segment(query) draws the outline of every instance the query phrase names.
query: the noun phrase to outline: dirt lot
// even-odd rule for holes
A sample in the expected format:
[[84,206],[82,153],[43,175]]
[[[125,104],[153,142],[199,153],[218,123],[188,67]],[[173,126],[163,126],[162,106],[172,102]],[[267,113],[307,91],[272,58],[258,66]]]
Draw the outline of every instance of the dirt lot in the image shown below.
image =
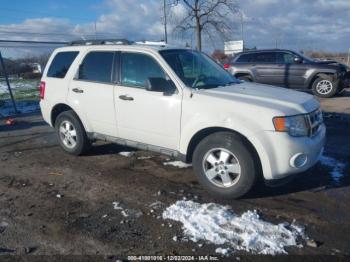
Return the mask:
[[[183,169],[163,165],[166,157],[146,152],[139,151],[131,157],[122,156],[117,153],[130,150],[113,144],[98,143],[87,156],[73,157],[66,154],[58,147],[53,131],[46,125],[38,114],[17,118],[17,125],[5,127],[3,119],[0,123],[0,253],[4,255],[13,254],[28,256],[37,255],[100,255],[96,261],[107,260],[115,261],[118,257],[126,259],[128,255],[206,255],[211,254],[219,257],[215,252],[216,246],[204,243],[201,248],[194,242],[173,241],[174,236],[182,236],[181,224],[160,218],[164,209],[184,197],[203,203],[213,202],[228,205],[238,214],[256,209],[265,220],[275,223],[295,220],[305,226],[307,235],[316,241],[317,247],[308,246],[305,242],[303,248],[286,248],[290,255],[350,255],[350,166],[350,91],[342,96],[321,101],[328,130],[328,138],[325,154],[346,164],[343,177],[337,183],[331,176],[331,168],[320,164],[300,176],[290,184],[279,188],[259,188],[246,198],[239,200],[225,201],[212,198],[199,185],[191,168]],[[241,251],[234,254],[227,260],[256,260],[256,257],[246,256],[248,253]],[[129,213],[127,218],[118,210],[113,209],[113,202],[119,202]],[[161,202],[158,206],[150,207],[156,200]],[[319,260],[329,261],[327,257],[318,256]],[[151,158],[137,159],[141,156],[151,156]]]

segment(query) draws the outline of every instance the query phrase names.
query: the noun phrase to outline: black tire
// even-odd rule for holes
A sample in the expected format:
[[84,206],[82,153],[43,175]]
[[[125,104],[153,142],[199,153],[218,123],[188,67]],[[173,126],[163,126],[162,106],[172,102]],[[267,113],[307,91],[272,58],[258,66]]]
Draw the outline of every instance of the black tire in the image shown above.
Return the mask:
[[[257,164],[255,161],[254,154],[251,152],[250,147],[244,139],[238,135],[231,132],[218,132],[204,138],[196,147],[193,156],[193,167],[200,183],[212,194],[217,197],[224,198],[239,198],[247,194],[254,185],[258,177],[258,171]],[[226,150],[233,154],[238,161],[241,171],[235,183],[228,187],[217,186],[216,183],[220,183],[221,178],[219,178],[220,175],[216,176],[216,180],[213,182],[205,175],[205,170],[207,163],[203,161],[208,153],[217,148]]]
[[239,76],[238,79],[246,82],[252,82],[252,80],[250,76]]
[[[324,98],[328,98],[332,97],[336,95],[338,91],[338,81],[333,81],[329,79],[321,77],[319,77],[313,82],[312,86],[312,90],[313,94],[319,97]],[[323,81],[329,85],[331,89],[328,91],[323,93],[318,86],[322,81]]]
[[[55,124],[56,134],[60,145],[63,150],[68,153],[72,155],[77,155],[75,156],[81,155],[87,152],[91,145],[91,143],[87,136],[84,128],[81,122],[76,114],[71,110],[67,111],[65,111],[59,114],[55,122]],[[66,123],[68,123],[67,122],[71,124],[76,132],[76,134],[75,138],[76,144],[75,145],[71,147],[67,146],[63,140],[62,135],[60,131],[60,127]]]

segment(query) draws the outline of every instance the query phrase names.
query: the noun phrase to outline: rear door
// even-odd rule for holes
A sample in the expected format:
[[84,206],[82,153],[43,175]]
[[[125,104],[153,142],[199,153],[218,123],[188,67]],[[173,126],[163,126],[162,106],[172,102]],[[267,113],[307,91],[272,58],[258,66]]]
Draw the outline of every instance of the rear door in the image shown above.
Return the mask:
[[281,67],[280,65],[276,63],[276,53],[274,52],[260,52],[254,54],[253,62],[252,66],[255,67],[256,81],[257,82],[267,84],[275,85],[279,85],[283,82],[282,78],[283,78]]
[[115,109],[117,120],[119,137],[124,139],[169,149],[177,150],[180,137],[181,106],[182,98],[180,90],[171,95],[167,95],[162,92],[146,91],[147,82],[148,78],[155,77],[169,79],[168,75],[163,69],[156,57],[140,52],[121,52],[120,77],[120,82],[115,88]]
[[113,77],[114,79],[114,63],[117,53],[113,51],[90,51],[85,55],[80,64],[78,71],[70,84],[68,97],[69,103],[74,105],[79,114],[83,114],[85,120],[86,118],[94,132],[113,136],[117,136],[117,131],[114,104],[114,98],[113,94],[114,90]]

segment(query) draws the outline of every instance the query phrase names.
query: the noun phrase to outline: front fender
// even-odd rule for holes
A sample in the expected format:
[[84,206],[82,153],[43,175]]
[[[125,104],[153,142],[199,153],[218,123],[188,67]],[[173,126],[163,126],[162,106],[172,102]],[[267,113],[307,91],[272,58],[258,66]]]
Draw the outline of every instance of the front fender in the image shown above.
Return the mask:
[[326,69],[322,70],[317,70],[311,69],[307,71],[306,74],[305,78],[307,79],[306,84],[309,88],[310,87],[317,76],[323,77],[332,81],[337,80],[335,77],[337,73],[337,71],[335,70]]
[[[249,141],[255,149],[259,157],[263,171],[265,177],[271,177],[271,167],[268,155],[262,143],[259,138],[259,133],[264,132],[256,125],[250,122],[244,122],[244,119],[238,120],[233,121],[233,119],[229,117],[225,118],[221,119],[214,122],[214,124],[212,120],[195,118],[187,122],[189,124],[183,125],[180,147],[180,153],[186,155],[188,151],[189,145],[193,137],[199,132],[205,129],[212,128],[224,128],[239,133]],[[207,124],[210,123],[210,125]]]

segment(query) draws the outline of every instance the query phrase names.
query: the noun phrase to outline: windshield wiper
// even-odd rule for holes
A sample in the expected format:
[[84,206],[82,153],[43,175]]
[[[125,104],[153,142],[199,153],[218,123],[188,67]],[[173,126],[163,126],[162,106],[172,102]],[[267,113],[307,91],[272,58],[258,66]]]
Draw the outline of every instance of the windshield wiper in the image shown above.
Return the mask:
[[196,86],[195,89],[199,90],[202,89],[207,89],[216,88],[220,86],[218,85],[209,84],[207,85]]

